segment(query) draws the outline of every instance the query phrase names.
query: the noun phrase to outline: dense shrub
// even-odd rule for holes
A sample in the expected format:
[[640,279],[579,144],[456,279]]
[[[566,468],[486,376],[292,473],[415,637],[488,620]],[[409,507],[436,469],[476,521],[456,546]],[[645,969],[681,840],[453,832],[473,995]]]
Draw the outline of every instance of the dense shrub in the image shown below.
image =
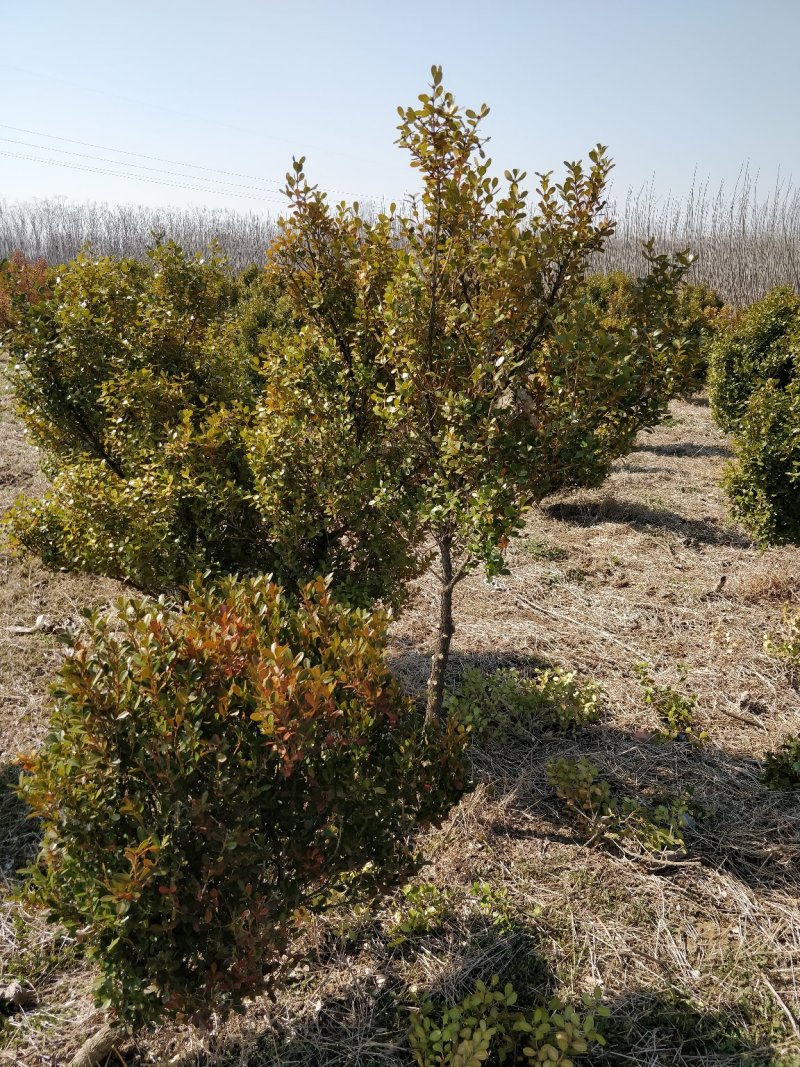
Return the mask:
[[510,983],[501,988],[496,975],[488,985],[478,980],[473,992],[451,1007],[436,1006],[429,1000],[413,1013],[410,1035],[411,1052],[418,1067],[479,1067],[483,1064],[546,1064],[555,1067],[567,1067],[589,1050],[590,1044],[606,1044],[600,1031],[604,1020],[611,1013],[602,1005],[600,988],[584,996],[583,1013],[555,997],[530,1009],[521,1009],[516,991]]
[[724,482],[734,514],[762,545],[800,542],[800,376],[784,389],[772,378],[753,392],[734,432],[735,459],[725,471]]
[[[262,430],[265,460],[283,448],[301,456],[301,486],[316,473],[304,455],[319,456],[327,439],[346,450],[334,472],[377,465],[383,476],[369,506],[388,507],[408,539],[435,549],[440,593],[439,630],[429,678],[428,715],[441,713],[445,672],[454,629],[452,606],[455,587],[477,566],[495,574],[504,568],[503,553],[528,507],[559,488],[600,483],[614,459],[629,449],[638,430],[660,421],[672,393],[671,370],[678,340],[669,322],[690,257],[646,255],[647,276],[636,285],[631,328],[607,330],[581,288],[581,278],[614,229],[604,212],[606,183],[611,164],[602,145],[589,152],[589,163],[570,162],[560,183],[545,172],[530,195],[521,170],[507,170],[504,182],[492,177],[480,126],[489,108],[461,109],[443,85],[441,68],[433,67],[430,87],[414,107],[400,109],[399,138],[421,182],[419,197],[374,217],[343,203],[334,206],[306,176],[303,159],[296,160],[286,188],[293,209],[272,248],[270,267],[284,282],[303,327],[291,357],[304,373],[302,388],[289,384],[288,420],[272,410]],[[260,494],[287,464],[264,462]],[[319,490],[324,494],[329,473],[324,468]]]
[[49,296],[49,271],[46,263],[43,259],[29,260],[18,250],[7,259],[0,260],[0,344],[2,344],[4,332],[16,327],[21,319],[25,317],[29,305],[35,304]]
[[[412,108],[400,108],[399,141],[421,181],[420,196],[378,215],[354,205],[331,205],[295,160],[285,188],[290,204],[260,280],[233,279],[219,260],[188,259],[172,244],[154,248],[150,264],[79,257],[59,278],[54,295],[21,345],[16,386],[22,412],[55,480],[48,496],[19,503],[8,520],[13,538],[54,565],[112,574],[151,590],[179,584],[196,570],[273,573],[285,584],[297,585],[315,573],[331,573],[340,592],[365,604],[378,598],[400,601],[404,584],[439,555],[440,621],[429,681],[427,715],[440,716],[453,624],[454,589],[473,569],[504,570],[504,552],[529,507],[560,488],[599,484],[642,428],[655,425],[665,414],[691,327],[681,316],[681,283],[692,261],[686,252],[670,257],[645,249],[646,276],[631,284],[625,316],[606,323],[581,281],[614,229],[604,201],[611,164],[601,144],[589,153],[589,163],[569,162],[560,183],[544,172],[531,198],[517,169],[493,179],[480,126],[489,109],[461,109],[443,86],[441,68],[433,67],[430,89]],[[247,295],[252,288],[267,295],[252,313]]]
[[713,347],[710,379],[712,412],[721,426],[733,433],[736,458],[726,471],[725,483],[735,515],[762,544],[800,541],[800,297],[788,289],[776,289],[761,301],[748,308],[724,331]]
[[[295,384],[301,379],[288,347],[295,323],[279,284],[254,270],[235,279],[219,257],[191,258],[172,242],[151,248],[148,261],[97,259],[85,252],[58,274],[52,294],[16,331],[12,342],[17,361],[14,383],[19,408],[34,442],[41,447],[52,486],[42,498],[20,499],[7,520],[12,539],[53,566],[107,574],[153,592],[184,584],[199,570],[247,573],[271,572],[295,587],[318,573],[333,573],[338,584],[364,603],[390,594],[414,567],[397,547],[394,518],[365,504],[374,496],[373,470],[336,470],[325,484],[327,499],[320,505],[318,487],[331,441],[308,439],[306,447],[314,446],[317,478],[303,477],[305,454],[286,435],[269,455],[262,450],[263,430],[285,399],[287,375]],[[265,487],[264,467],[272,474]]]
[[715,419],[725,431],[736,432],[747,412],[751,397],[769,380],[781,391],[800,378],[800,297],[789,288],[776,288],[764,298],[745,309],[719,334],[712,347],[709,379],[711,408]]
[[25,758],[20,792],[44,823],[44,841],[30,892],[73,932],[78,931],[103,972],[97,997],[134,1022],[155,1019],[164,1012],[193,1015],[221,1009],[273,983],[304,911],[321,909],[332,894],[345,903],[366,883],[389,877],[407,861],[406,837],[417,822],[438,816],[463,788],[463,738],[454,728],[424,733],[421,715],[402,694],[383,662],[386,618],[337,603],[322,578],[305,588],[296,603],[267,579],[227,580],[216,594],[195,588],[180,613],[148,601],[121,601],[118,619],[93,614],[57,678],[52,729],[39,754]]
[[664,321],[656,322],[654,315],[658,310],[658,301],[650,300],[645,308],[641,308],[640,291],[644,281],[615,270],[607,274],[593,274],[586,278],[583,286],[588,301],[599,317],[602,329],[614,332],[665,330],[673,343],[665,371],[667,391],[676,396],[689,395],[704,386],[708,364],[708,350],[716,331],[723,305],[720,297],[705,285],[680,282],[676,294],[662,293],[668,314]]
[[251,502],[240,428],[259,383],[250,352],[231,335],[232,314],[242,294],[219,260],[190,260],[172,243],[152,248],[149,264],[128,260],[95,259],[84,252],[55,278],[53,295],[15,336],[13,346],[17,361],[14,383],[20,411],[33,441],[40,446],[53,488],[41,499],[20,499],[8,520],[13,538],[52,565],[109,574],[153,590],[180,583],[207,566],[231,569],[254,565],[270,571],[274,562],[266,533]]

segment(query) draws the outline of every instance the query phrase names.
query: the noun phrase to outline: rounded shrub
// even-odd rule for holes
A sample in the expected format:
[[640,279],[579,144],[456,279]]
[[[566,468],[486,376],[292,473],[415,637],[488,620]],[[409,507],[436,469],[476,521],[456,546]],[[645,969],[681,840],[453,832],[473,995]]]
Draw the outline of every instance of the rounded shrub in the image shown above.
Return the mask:
[[751,396],[767,381],[773,381],[780,391],[800,378],[800,296],[788,288],[775,288],[763,299],[743,310],[717,338],[711,349],[709,384],[711,408],[716,421],[725,431],[736,431],[746,413]]
[[165,1013],[198,1018],[275,985],[304,915],[366,891],[402,870],[409,858],[408,836],[418,823],[441,815],[464,788],[464,739],[454,725],[425,731],[421,714],[401,691],[385,665],[386,617],[337,603],[323,578],[308,585],[295,601],[268,579],[227,580],[211,593],[195,585],[181,610],[145,600],[122,600],[117,615],[90,615],[54,685],[52,729],[39,754],[24,758],[19,790],[45,828],[41,854],[31,870],[30,894],[82,940],[100,967],[97,1000],[134,1024],[156,1020]]
[[743,415],[739,419],[734,436],[736,459],[726,470],[724,480],[734,514],[761,544],[797,543],[800,539],[800,377],[783,390],[775,380],[768,380],[752,394]]
[[[353,446],[353,419],[337,391],[328,411],[318,389],[305,396],[307,371],[296,361],[293,345],[299,330],[282,280],[262,270],[233,275],[219,254],[192,257],[171,241],[151,247],[146,262],[92,256],[88,250],[54,273],[52,294],[21,315],[7,341],[16,365],[12,377],[18,409],[35,444],[40,447],[50,486],[41,496],[20,496],[4,521],[12,545],[54,567],[107,575],[154,594],[186,586],[195,573],[242,574],[274,573],[285,586],[297,588],[318,573],[333,573],[339,592],[362,605],[397,601],[402,582],[420,570],[405,528],[400,530],[392,498],[381,508],[373,503],[386,477],[374,459],[375,440],[366,434],[360,451]],[[314,432],[297,422],[296,409],[305,400],[314,413]],[[374,401],[366,388],[360,413],[373,411]],[[314,350],[311,360],[324,364],[324,354]]]
[[45,259],[30,260],[20,251],[15,251],[6,259],[0,260],[0,343],[4,333],[15,328],[31,306],[37,304],[49,295],[49,282],[50,272]]
[[764,545],[800,541],[800,296],[782,287],[743,311],[713,346],[710,380],[711,411],[722,428],[733,433],[736,460],[726,470],[725,483],[735,516]]
[[[603,329],[613,332],[651,330],[670,344],[665,350],[665,390],[672,396],[686,396],[698,391],[705,383],[708,366],[709,349],[717,330],[724,302],[712,289],[701,283],[680,282],[674,292],[664,286],[658,295],[660,300],[650,301],[649,316],[642,313],[641,300],[642,279],[636,279],[619,270],[606,274],[592,274],[586,278],[583,285],[584,297],[598,316]],[[658,316],[661,309],[667,314]]]
[[42,497],[20,498],[5,521],[13,543],[42,557],[49,565],[110,575],[152,591],[183,585],[199,570],[219,570],[274,570],[261,520],[247,497],[246,460],[239,433],[251,398],[258,392],[258,374],[234,327],[235,317],[247,298],[219,258],[192,258],[171,242],[153,247],[148,263],[94,257],[85,251],[55,274],[51,297],[36,306],[11,335],[9,346],[16,363],[12,378],[19,411],[33,442],[40,447],[51,487]]

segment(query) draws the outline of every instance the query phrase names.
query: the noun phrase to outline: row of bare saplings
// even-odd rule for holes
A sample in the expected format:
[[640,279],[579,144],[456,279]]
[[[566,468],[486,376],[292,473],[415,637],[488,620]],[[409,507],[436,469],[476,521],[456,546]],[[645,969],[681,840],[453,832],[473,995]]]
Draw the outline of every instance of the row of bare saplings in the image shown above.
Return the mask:
[[[557,181],[543,173],[532,197],[519,170],[493,178],[478,112],[458,108],[435,68],[430,90],[400,115],[398,143],[409,155],[422,189],[410,208],[364,217],[357,206],[333,205],[306,178],[301,159],[286,178],[289,207],[263,269],[235,275],[218,256],[190,257],[172,242],[154,244],[147,262],[98,258],[88,251],[57,270],[15,259],[4,266],[0,305],[18,407],[51,481],[43,495],[18,498],[4,524],[13,545],[57,568],[112,576],[130,587],[115,609],[86,616],[54,686],[52,731],[40,751],[24,760],[20,790],[45,827],[41,852],[29,874],[26,891],[80,938],[99,966],[98,1001],[132,1024],[224,1010],[277,983],[294,954],[304,917],[385,886],[407,863],[414,828],[442,816],[468,785],[467,730],[442,711],[456,588],[476,568],[502,573],[505,549],[532,505],[560,489],[599,484],[641,429],[659,423],[671,399],[699,387],[720,304],[711,292],[682,282],[692,257],[643,251],[642,278],[588,276],[614,229],[603,209],[610,163],[601,145]],[[440,605],[427,694],[418,700],[402,691],[385,664],[387,618],[402,609],[413,581],[428,569],[436,577]]]

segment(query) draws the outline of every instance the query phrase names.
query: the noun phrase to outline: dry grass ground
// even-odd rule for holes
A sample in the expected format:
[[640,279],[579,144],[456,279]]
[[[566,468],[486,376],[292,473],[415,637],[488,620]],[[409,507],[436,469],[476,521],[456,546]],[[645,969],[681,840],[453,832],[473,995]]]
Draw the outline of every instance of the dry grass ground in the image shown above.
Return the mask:
[[[308,930],[309,957],[278,1002],[257,1001],[245,1015],[205,1034],[172,1025],[130,1044],[121,1057],[125,1063],[189,1065],[398,1065],[410,1063],[404,1040],[408,1007],[423,995],[458,999],[479,979],[498,972],[525,996],[553,990],[569,1001],[599,983],[612,1010],[607,1047],[589,1060],[598,1064],[800,1064],[800,801],[761,786],[758,760],[799,724],[800,699],[780,666],[763,652],[764,633],[778,626],[784,602],[800,597],[800,550],[759,551],[728,521],[718,481],[729,451],[703,403],[680,403],[668,424],[642,439],[601,490],[561,498],[535,513],[509,557],[511,574],[491,589],[477,576],[461,588],[455,646],[457,666],[558,663],[602,684],[606,694],[603,720],[570,739],[532,738],[474,756],[478,787],[459,804],[446,824],[420,842],[428,862],[414,881],[434,884],[439,913],[429,932],[390,947],[394,900],[380,910],[316,921]],[[0,764],[40,740],[46,728],[45,687],[60,654],[51,630],[87,604],[112,596],[113,584],[46,572],[36,565],[0,560]],[[8,899],[0,909],[0,975],[29,978],[40,993],[39,1008],[0,1027],[0,1064],[62,1064],[99,1021],[85,989],[90,976],[74,943]],[[555,755],[586,756],[625,794],[642,797],[657,789],[689,794],[697,825],[687,834],[687,854],[666,860],[637,857],[613,847],[590,846],[546,782],[545,763]],[[698,695],[697,720],[710,738],[702,747],[648,738],[659,723],[630,667],[637,660],[649,661],[656,681]],[[415,603],[394,629],[395,667],[410,687],[422,685],[435,612],[432,587],[422,583]],[[37,478],[36,459],[7,412],[0,424],[0,507]],[[0,792],[0,868],[7,887],[36,837],[11,792]],[[32,627],[40,614],[47,624],[24,635],[9,628]]]

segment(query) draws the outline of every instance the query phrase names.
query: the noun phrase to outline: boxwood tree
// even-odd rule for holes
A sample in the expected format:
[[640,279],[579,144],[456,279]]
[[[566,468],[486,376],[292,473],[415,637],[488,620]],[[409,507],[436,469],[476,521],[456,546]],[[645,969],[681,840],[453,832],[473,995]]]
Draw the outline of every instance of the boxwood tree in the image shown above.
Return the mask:
[[[286,501],[289,476],[298,490],[290,515],[298,515],[310,499],[306,486],[314,484],[316,514],[324,513],[332,487],[355,472],[353,506],[394,521],[398,534],[393,549],[434,563],[440,591],[440,617],[428,688],[427,713],[431,720],[441,716],[444,676],[453,634],[453,593],[465,576],[482,563],[492,573],[503,569],[502,553],[527,507],[560,487],[598,483],[614,458],[629,447],[637,430],[660,419],[674,386],[673,368],[683,344],[671,327],[688,256],[669,259],[644,248],[651,270],[632,286],[626,319],[609,329],[581,286],[590,259],[601,251],[614,226],[604,214],[604,190],[611,165],[601,145],[590,153],[590,164],[568,163],[562,183],[539,173],[536,205],[531,205],[520,170],[506,171],[504,184],[492,174],[479,127],[489,109],[462,110],[443,87],[441,68],[432,68],[432,85],[416,107],[400,108],[399,145],[408,152],[422,188],[405,206],[370,217],[356,204],[331,206],[324,193],[307,181],[303,158],[286,179],[292,209],[271,252],[270,270],[284,282],[304,326],[289,350],[273,354],[283,376],[280,391],[273,389],[252,434],[251,457],[261,501]],[[371,468],[369,497],[359,491],[357,478]]]

